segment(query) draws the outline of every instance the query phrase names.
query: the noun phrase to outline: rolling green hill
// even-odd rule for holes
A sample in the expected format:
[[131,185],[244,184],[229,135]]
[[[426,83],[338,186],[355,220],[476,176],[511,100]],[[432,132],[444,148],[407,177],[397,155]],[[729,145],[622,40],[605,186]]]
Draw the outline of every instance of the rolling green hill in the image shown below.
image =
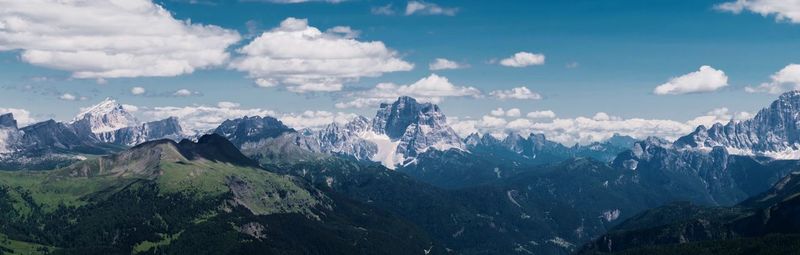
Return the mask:
[[88,160],[57,170],[37,172],[1,172],[0,180],[0,253],[42,253],[49,252],[69,254],[209,254],[232,253],[289,254],[395,254],[421,253],[425,250],[442,253],[442,249],[414,226],[384,211],[313,188],[298,178],[272,173],[259,168],[254,162],[240,154],[227,140],[215,135],[203,136],[197,143],[186,141],[179,144],[166,140],[145,143],[117,154]]

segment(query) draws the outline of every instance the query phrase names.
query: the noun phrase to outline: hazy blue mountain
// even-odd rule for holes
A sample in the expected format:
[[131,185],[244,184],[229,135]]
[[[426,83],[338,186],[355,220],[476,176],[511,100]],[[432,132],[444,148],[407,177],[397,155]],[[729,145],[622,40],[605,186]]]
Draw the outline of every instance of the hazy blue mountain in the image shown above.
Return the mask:
[[795,172],[785,177],[768,191],[753,197],[733,207],[706,207],[685,203],[672,204],[643,212],[621,224],[583,248],[580,254],[706,254],[710,253],[721,254],[795,254],[800,245],[800,173]]

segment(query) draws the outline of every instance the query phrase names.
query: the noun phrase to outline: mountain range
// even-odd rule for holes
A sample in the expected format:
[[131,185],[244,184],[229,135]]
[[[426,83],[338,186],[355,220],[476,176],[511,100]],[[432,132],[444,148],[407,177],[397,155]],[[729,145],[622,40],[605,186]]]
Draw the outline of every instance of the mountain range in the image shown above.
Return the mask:
[[634,252],[653,246],[669,249],[702,241],[739,242],[741,238],[767,238],[765,242],[792,238],[793,232],[778,227],[796,224],[791,216],[798,159],[790,153],[795,150],[800,92],[789,92],[751,119],[704,127],[673,142],[652,136],[641,140],[617,134],[607,141],[566,147],[539,134],[474,134],[461,138],[448,124],[444,112],[436,105],[405,96],[381,105],[373,118],[359,116],[346,123],[333,123],[320,128],[297,130],[270,116],[246,116],[225,121],[202,137],[182,129],[178,118],[142,123],[111,98],[85,110],[69,123],[47,121],[20,128],[11,114],[0,115],[0,170],[0,220],[0,252],[31,250],[70,253],[192,253],[212,250],[224,253],[328,253],[339,250],[343,254],[393,253],[456,254],[548,254]]

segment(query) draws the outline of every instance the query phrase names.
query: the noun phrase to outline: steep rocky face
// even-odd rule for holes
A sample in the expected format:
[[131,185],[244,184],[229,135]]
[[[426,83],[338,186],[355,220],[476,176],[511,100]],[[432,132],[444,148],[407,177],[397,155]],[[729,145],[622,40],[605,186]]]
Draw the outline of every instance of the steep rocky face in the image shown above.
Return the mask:
[[19,147],[18,142],[22,136],[22,133],[18,130],[16,121],[11,113],[0,115],[0,157],[6,154],[16,151]]
[[265,117],[257,116],[249,117],[246,116],[238,119],[224,121],[221,125],[214,130],[214,133],[218,134],[228,139],[235,145],[240,146],[248,142],[257,142],[264,139],[276,137],[286,132],[294,132],[294,130],[288,127],[278,120],[272,117]]
[[584,246],[578,254],[694,254],[727,254],[742,253],[742,250],[759,251],[769,250],[768,254],[794,254],[798,248],[797,237],[800,232],[800,218],[798,214],[800,207],[800,179],[800,173],[795,172],[789,174],[778,182],[768,191],[755,196],[733,207],[711,207],[694,205],[689,203],[676,203],[648,210],[635,216],[612,229],[606,234]]
[[770,161],[762,162],[750,156],[742,156],[730,155],[724,147],[715,147],[709,151],[677,149],[663,139],[651,138],[635,143],[632,149],[619,154],[612,164],[616,168],[627,169],[636,173],[642,180],[654,183],[661,187],[669,187],[668,191],[697,195],[691,201],[715,205],[731,205],[748,197],[762,192],[796,166],[797,162],[793,161]]
[[465,150],[466,146],[456,132],[446,123],[446,118],[437,105],[429,103],[419,103],[413,98],[405,96],[390,104],[381,104],[380,108],[372,122],[372,130],[379,135],[385,135],[394,141],[400,141],[396,152],[406,158],[413,157],[431,148],[441,150],[456,149]]
[[700,126],[692,133],[675,141],[675,147],[683,149],[702,149],[706,150],[718,146],[726,147],[730,153],[744,155],[761,155],[775,158],[792,159],[800,158],[800,91],[791,91],[783,94],[768,107],[761,110],[752,119],[741,121],[731,121],[725,125],[718,123],[708,128]]
[[335,153],[354,156],[358,160],[371,160],[378,152],[377,144],[369,141],[364,138],[367,132],[370,132],[370,120],[362,116],[359,116],[345,124],[333,123],[328,125],[324,128],[310,135],[319,143],[320,151],[324,152]]
[[97,142],[97,140],[91,139],[86,139],[79,136],[71,126],[53,120],[49,120],[25,127],[21,130],[24,132],[22,143],[24,147],[40,149],[69,149]]
[[125,110],[123,106],[112,99],[108,98],[98,104],[88,108],[77,116],[75,118],[71,124],[73,126],[78,130],[87,130],[94,134],[112,132],[119,129],[138,125],[138,121],[132,114]]
[[103,143],[131,146],[148,141],[153,140],[166,138],[178,140],[184,137],[182,129],[177,119],[173,117],[162,120],[144,123],[140,124],[138,120],[120,104],[114,100],[108,98],[98,104],[88,108],[77,116],[69,125],[80,138],[88,140],[97,140]]
[[0,128],[7,128],[16,129],[18,128],[17,123],[12,113],[8,113],[0,115]]
[[160,139],[166,139],[179,140],[183,138],[183,130],[177,118],[171,117],[166,119],[157,121],[149,122],[136,126],[122,128],[114,131],[96,134],[100,140],[105,142],[130,146],[133,146],[148,141]]

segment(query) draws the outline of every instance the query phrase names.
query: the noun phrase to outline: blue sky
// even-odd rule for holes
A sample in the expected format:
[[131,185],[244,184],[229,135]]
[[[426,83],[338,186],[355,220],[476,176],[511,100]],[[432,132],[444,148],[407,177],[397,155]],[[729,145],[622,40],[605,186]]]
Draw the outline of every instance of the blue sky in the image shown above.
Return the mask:
[[[746,92],[745,87],[769,83],[772,75],[790,64],[800,62],[800,21],[784,15],[791,12],[775,7],[759,14],[757,8],[771,5],[775,0],[740,0],[741,14],[714,7],[730,1],[640,0],[510,1],[456,1],[434,0],[421,2],[427,8],[406,16],[409,1],[364,1],[285,3],[272,3],[268,1],[157,1],[177,21],[216,26],[238,33],[241,38],[226,48],[232,59],[243,56],[237,50],[249,44],[262,33],[275,30],[289,17],[307,20],[307,25],[323,31],[338,26],[346,26],[360,33],[353,40],[360,42],[380,41],[393,56],[385,57],[413,64],[413,69],[388,67],[391,71],[336,80],[343,86],[337,91],[298,93],[281,84],[289,79],[282,76],[274,87],[256,87],[253,74],[229,66],[231,61],[181,74],[154,77],[150,75],[122,78],[76,78],[72,61],[67,68],[37,63],[21,56],[33,47],[20,43],[8,47],[0,35],[0,61],[0,108],[26,109],[37,120],[52,118],[68,120],[84,107],[108,97],[143,109],[161,106],[215,106],[221,101],[233,102],[243,109],[259,108],[285,114],[314,110],[372,115],[375,107],[337,108],[336,103],[349,102],[373,92],[377,83],[392,83],[399,87],[412,84],[433,74],[444,77],[456,88],[472,88],[480,91],[480,95],[470,93],[434,98],[450,117],[479,119],[499,107],[520,109],[522,118],[527,112],[551,110],[560,118],[573,119],[583,115],[590,118],[600,111],[622,119],[636,118],[670,120],[683,123],[723,107],[729,109],[728,119],[738,112],[754,113],[774,99],[776,94]],[[723,72],[727,81],[710,91],[657,95],[653,89],[677,77],[698,71],[704,65]],[[502,66],[500,61],[519,52],[545,55],[545,62],[522,67]],[[492,91],[511,89],[524,86],[541,99],[499,99],[491,95]],[[445,58],[469,67],[453,70],[429,70],[428,65],[437,58]],[[180,97],[172,95],[179,89],[191,90],[192,96]],[[137,96],[131,93],[133,87],[143,87],[146,92]],[[375,13],[381,6],[394,14]],[[518,117],[512,114],[505,119],[508,123]],[[11,16],[0,11],[0,20]],[[292,45],[284,45],[276,49],[290,49]],[[533,123],[550,121],[535,119]]]

